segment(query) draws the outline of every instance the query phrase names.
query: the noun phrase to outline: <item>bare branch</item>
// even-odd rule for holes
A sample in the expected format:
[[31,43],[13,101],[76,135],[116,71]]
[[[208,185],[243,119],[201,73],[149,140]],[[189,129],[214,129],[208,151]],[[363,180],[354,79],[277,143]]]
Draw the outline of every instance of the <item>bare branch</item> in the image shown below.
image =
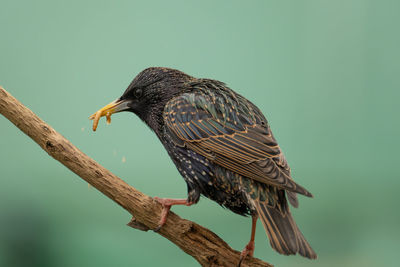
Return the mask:
[[[0,113],[13,123],[23,132],[31,138],[52,157],[60,162],[69,169],[129,212],[134,218],[127,224],[134,228],[146,231],[150,229],[154,229],[157,225],[161,211],[161,205],[157,203],[150,197],[142,193],[129,185],[82,152],[65,138],[42,120],[0,86]],[[168,239],[194,258],[203,266],[235,266],[239,263],[240,252],[234,250],[224,241],[211,231],[195,223],[181,218],[172,212],[169,213],[167,222],[158,233]],[[242,266],[270,267],[271,265],[258,259],[250,257],[243,262]]]

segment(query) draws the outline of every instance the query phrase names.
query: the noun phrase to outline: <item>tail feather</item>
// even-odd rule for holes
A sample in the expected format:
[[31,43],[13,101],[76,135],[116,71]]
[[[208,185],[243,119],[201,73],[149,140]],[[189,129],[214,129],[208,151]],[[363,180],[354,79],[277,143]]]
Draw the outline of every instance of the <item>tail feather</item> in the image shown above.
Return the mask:
[[287,191],[287,193],[286,191],[287,197],[290,203],[293,207],[298,208],[299,203],[298,202],[297,194],[294,192]]
[[316,259],[317,256],[302,234],[294,221],[288,208],[284,213],[275,208],[259,202],[255,201],[255,205],[256,209],[266,231],[273,249],[282,254],[289,255],[296,254],[298,253],[303,256],[312,259]]

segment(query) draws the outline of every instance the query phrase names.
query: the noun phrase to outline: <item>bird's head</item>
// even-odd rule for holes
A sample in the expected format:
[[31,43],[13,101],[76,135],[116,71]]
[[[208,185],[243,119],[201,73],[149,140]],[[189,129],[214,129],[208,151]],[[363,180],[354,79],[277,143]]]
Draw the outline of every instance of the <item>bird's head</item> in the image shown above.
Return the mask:
[[112,114],[124,111],[129,111],[136,114],[154,130],[157,125],[157,121],[161,115],[165,104],[173,97],[181,92],[187,82],[194,79],[194,78],[180,71],[173,69],[157,67],[152,67],[144,70],[137,75],[122,95],[122,96],[104,107],[88,118],[94,119],[93,128],[95,132],[100,117],[105,116],[107,117],[107,122],[110,122],[110,118]]

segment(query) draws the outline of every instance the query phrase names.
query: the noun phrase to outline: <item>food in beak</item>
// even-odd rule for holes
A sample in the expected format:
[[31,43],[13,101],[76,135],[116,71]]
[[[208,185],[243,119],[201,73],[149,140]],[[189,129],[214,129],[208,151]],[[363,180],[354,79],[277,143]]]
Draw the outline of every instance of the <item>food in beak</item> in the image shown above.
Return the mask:
[[121,110],[117,107],[121,105],[121,101],[113,101],[113,102],[107,105],[99,110],[88,118],[91,120],[93,120],[93,128],[92,126],[93,131],[96,131],[98,124],[99,121],[102,116],[106,116],[107,125],[111,123],[111,116],[112,114],[117,112]]

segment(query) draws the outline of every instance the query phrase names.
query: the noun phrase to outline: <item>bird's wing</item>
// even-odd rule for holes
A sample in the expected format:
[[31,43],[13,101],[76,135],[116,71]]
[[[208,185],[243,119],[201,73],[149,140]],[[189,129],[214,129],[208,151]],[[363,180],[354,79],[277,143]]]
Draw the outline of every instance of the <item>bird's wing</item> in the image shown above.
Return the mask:
[[287,190],[309,196],[313,196],[307,190],[294,182],[290,176],[290,168],[276,141],[264,116],[254,105],[242,97],[230,91],[223,93],[210,91],[206,92],[186,93],[170,100],[166,105],[164,111],[164,120],[167,132],[178,146],[185,146],[204,156],[213,162],[230,170],[244,176],[266,184],[271,184]]

